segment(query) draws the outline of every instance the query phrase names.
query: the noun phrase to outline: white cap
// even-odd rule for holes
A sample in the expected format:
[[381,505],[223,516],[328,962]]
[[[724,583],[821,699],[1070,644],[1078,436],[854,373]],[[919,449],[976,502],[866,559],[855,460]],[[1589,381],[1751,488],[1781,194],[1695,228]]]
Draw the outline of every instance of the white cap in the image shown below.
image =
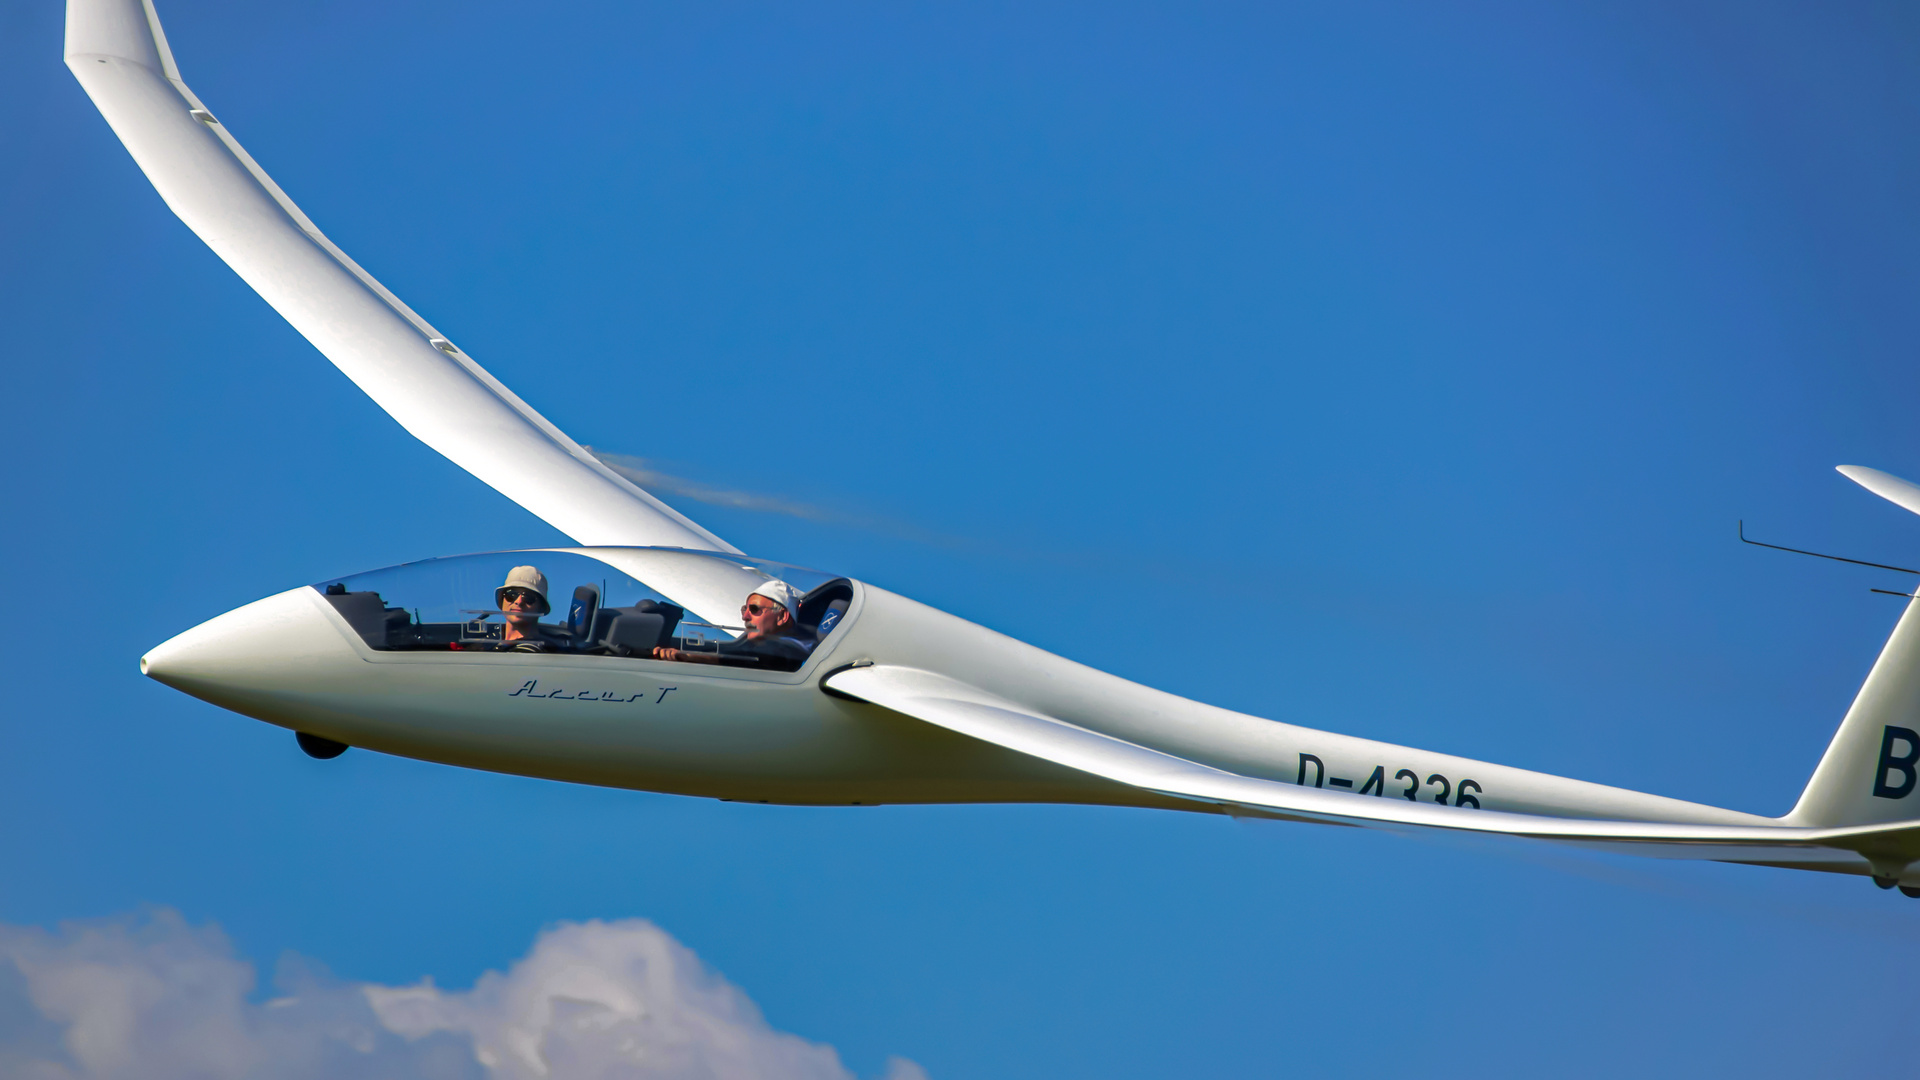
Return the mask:
[[503,585],[496,589],[496,605],[503,602],[502,594],[509,588],[521,588],[533,592],[540,598],[541,614],[549,612],[551,608],[547,598],[548,584],[546,577],[534,566],[516,566],[510,570]]
[[781,605],[797,622],[800,594],[784,581],[777,579],[771,579],[755,588],[749,596],[760,596]]

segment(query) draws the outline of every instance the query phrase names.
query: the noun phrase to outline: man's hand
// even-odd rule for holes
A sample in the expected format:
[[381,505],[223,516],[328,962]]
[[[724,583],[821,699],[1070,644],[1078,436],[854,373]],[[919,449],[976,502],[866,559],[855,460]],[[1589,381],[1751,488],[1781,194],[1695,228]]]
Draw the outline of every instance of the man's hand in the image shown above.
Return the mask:
[[665,647],[656,647],[652,654],[654,658],[669,661],[680,661],[682,657],[681,650]]

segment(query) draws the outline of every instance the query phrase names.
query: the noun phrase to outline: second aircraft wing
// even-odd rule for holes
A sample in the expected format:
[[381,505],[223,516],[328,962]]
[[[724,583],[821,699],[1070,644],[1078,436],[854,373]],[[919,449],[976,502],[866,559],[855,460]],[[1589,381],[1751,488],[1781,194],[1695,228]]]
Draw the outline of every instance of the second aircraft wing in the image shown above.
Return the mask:
[[736,549],[614,472],[534,410],[372,277],[322,234],[182,82],[150,0],[70,0],[67,13],[65,61],[171,210],[281,315],[411,434],[581,544],[678,547],[732,552]]
[[1048,717],[943,675],[906,666],[872,665],[839,670],[822,681],[825,688],[990,743],[1158,794],[1303,820],[1408,831],[1434,829],[1511,836],[1605,848],[1630,848],[1635,854],[1780,865],[1855,863],[1884,855],[1903,864],[1920,851],[1920,828],[1911,824],[1841,828],[1695,824],[1565,818],[1438,805],[1308,787],[1226,771]]

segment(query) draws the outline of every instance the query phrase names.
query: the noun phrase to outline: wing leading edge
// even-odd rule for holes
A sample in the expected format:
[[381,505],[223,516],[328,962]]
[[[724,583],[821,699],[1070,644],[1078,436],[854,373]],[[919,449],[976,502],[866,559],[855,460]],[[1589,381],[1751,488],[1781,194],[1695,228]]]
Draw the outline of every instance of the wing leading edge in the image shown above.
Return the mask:
[[1920,854],[1920,827],[1912,823],[1846,828],[1711,825],[1561,818],[1385,799],[1251,777],[1205,765],[1048,717],[943,675],[908,667],[876,665],[835,671],[822,684],[834,691],[983,741],[1158,794],[1317,822],[1410,831],[1432,829],[1510,836],[1624,850],[1662,857],[1861,870],[1873,865],[1903,866]]
[[737,550],[607,467],[505,387],[327,239],[247,153],[181,80],[150,0],[69,0],[64,57],[71,70],[171,210],[250,286],[409,433],[581,544],[678,547],[729,552]]

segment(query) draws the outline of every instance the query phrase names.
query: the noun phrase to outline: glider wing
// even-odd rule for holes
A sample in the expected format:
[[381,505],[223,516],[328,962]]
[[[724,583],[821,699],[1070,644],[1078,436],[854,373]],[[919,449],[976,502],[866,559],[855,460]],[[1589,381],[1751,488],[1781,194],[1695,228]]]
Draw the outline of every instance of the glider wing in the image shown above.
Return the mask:
[[734,548],[610,469],[535,411],[340,250],[301,211],[181,80],[150,0],[69,0],[66,30],[66,63],[169,207],[251,287],[406,430],[458,465],[583,545],[664,546],[733,552]]
[[1920,514],[1920,486],[1883,471],[1861,466],[1842,465],[1835,468],[1843,475],[1875,494],[1912,512]]
[[1300,820],[1410,831],[1432,829],[1521,837],[1603,848],[1625,848],[1642,855],[1796,866],[1845,863],[1903,866],[1920,854],[1920,825],[1910,822],[1851,828],[1806,828],[1783,826],[1733,826],[1562,818],[1412,802],[1309,787],[1232,773],[1045,716],[945,676],[914,668],[874,665],[833,672],[822,684],[828,689],[977,739],[1155,793]]

